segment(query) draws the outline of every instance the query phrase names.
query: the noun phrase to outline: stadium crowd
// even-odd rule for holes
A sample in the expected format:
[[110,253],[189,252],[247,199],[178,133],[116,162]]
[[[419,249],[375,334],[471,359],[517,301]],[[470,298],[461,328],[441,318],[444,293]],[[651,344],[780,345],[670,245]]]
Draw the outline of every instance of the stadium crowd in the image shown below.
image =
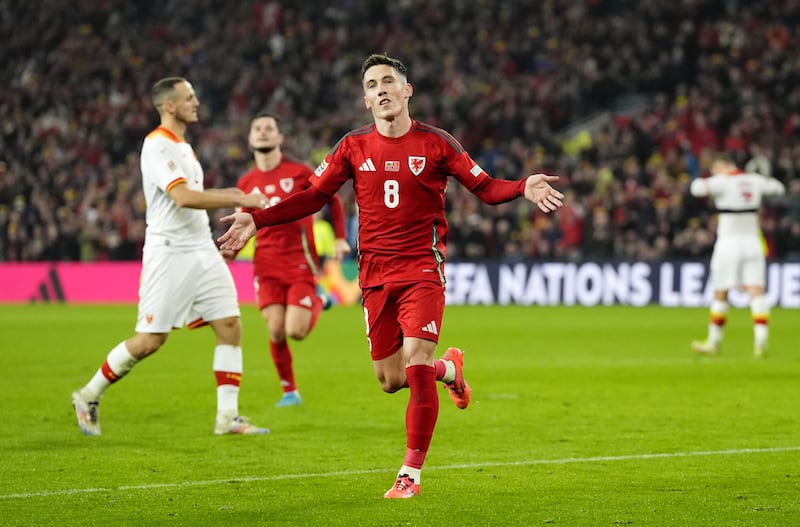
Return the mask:
[[[116,2],[112,0],[80,2],[0,0],[0,180],[0,261],[83,260],[124,260],[140,258],[145,226],[138,153],[144,136],[158,124],[150,99],[151,85],[162,76],[181,75],[191,80],[201,100],[201,122],[190,136],[206,170],[206,187],[232,186],[251,161],[246,142],[250,116],[266,108],[283,116],[288,153],[315,164],[342,134],[369,121],[356,77],[367,54],[385,51],[409,65],[409,81],[419,89],[411,104],[413,117],[452,131],[484,169],[499,178],[514,179],[539,171],[561,175],[568,202],[558,214],[548,217],[522,201],[489,208],[454,182],[448,191],[450,259],[647,260],[708,257],[714,241],[714,215],[708,204],[688,196],[690,179],[705,176],[712,153],[728,151],[744,169],[775,176],[787,184],[787,197],[771,203],[763,215],[763,230],[771,258],[800,259],[800,54],[800,1],[670,0],[556,0],[532,3],[524,0],[402,0],[391,3],[354,0],[227,2],[221,0]],[[356,214],[346,188],[343,197],[351,214]]]

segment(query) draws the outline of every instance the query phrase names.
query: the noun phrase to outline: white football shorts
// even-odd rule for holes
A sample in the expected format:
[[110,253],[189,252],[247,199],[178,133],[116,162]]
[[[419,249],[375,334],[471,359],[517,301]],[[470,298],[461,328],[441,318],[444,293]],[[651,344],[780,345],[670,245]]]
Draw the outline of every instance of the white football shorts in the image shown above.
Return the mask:
[[158,248],[150,251],[145,250],[140,281],[138,315],[136,331],[144,333],[166,333],[175,328],[180,328],[189,323],[207,322],[240,315],[237,292],[231,272],[219,252],[214,248],[182,252],[175,250]]
[[716,291],[733,289],[743,286],[765,286],[766,264],[766,259],[761,241],[757,236],[731,236],[717,239],[712,255],[710,266],[712,288]]

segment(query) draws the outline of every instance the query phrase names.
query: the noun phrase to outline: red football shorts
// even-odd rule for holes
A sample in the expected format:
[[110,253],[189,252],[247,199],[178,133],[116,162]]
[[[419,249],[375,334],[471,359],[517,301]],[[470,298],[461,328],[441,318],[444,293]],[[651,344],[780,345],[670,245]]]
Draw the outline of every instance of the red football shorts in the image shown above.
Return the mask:
[[262,309],[268,305],[274,304],[299,306],[307,309],[311,309],[315,300],[316,294],[316,283],[312,280],[296,280],[290,281],[279,279],[272,277],[260,277],[258,276],[254,278],[255,293],[259,308]]
[[363,289],[362,300],[372,360],[378,360],[388,357],[400,349],[406,336],[429,340],[438,343],[439,334],[445,305],[445,287],[437,282],[402,282],[398,283],[388,283],[382,286]]

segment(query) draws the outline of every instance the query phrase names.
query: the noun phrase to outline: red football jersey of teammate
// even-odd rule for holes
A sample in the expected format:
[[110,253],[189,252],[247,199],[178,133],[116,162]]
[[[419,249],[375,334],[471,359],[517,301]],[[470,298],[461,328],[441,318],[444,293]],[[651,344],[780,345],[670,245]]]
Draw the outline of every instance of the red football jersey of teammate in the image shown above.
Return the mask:
[[[255,275],[281,277],[303,276],[309,273],[315,274],[319,263],[314,242],[312,217],[308,216],[299,220],[284,224],[264,228],[259,230],[256,237],[256,249],[253,262]],[[265,172],[255,166],[238,180],[237,186],[246,193],[259,193],[264,195],[269,206],[276,204],[292,194],[306,189],[310,184],[309,179],[313,173],[307,165],[283,156],[281,162],[272,170]],[[255,209],[242,209],[246,212],[251,212]]]
[[333,195],[348,179],[352,177],[359,215],[359,232],[358,241],[360,286],[364,288],[391,282],[433,280],[444,283],[444,263],[448,228],[445,216],[445,193],[449,176],[453,176],[471,191],[489,176],[471,158],[455,138],[442,129],[414,120],[410,131],[398,139],[379,135],[373,123],[352,131],[343,137],[317,169],[310,183],[329,196]]

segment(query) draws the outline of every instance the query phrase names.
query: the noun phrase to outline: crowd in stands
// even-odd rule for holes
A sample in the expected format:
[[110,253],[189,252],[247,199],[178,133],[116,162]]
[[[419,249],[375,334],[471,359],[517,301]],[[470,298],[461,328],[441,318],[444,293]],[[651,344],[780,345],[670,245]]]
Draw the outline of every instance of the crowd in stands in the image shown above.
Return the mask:
[[[0,1],[0,229],[0,261],[140,259],[145,228],[138,155],[144,136],[159,123],[149,97],[152,84],[164,76],[183,75],[193,83],[201,101],[201,122],[189,129],[189,137],[205,169],[207,187],[232,186],[252,160],[246,142],[250,116],[264,109],[282,115],[287,140],[284,150],[313,164],[346,132],[371,120],[361,101],[360,64],[369,53],[384,51],[405,61],[413,87],[412,116],[450,131],[491,175],[509,180],[540,171],[563,176],[557,186],[566,192],[566,206],[550,217],[521,200],[499,206],[485,206],[454,181],[448,190],[449,258],[525,260],[645,260],[707,258],[714,240],[715,217],[709,204],[687,194],[691,178],[706,176],[711,155],[723,151],[733,155],[743,169],[772,175],[786,183],[787,197],[771,202],[762,215],[765,241],[772,258],[800,259],[800,54],[800,3],[796,0],[552,0],[547,2],[474,0],[401,0],[386,3],[357,0],[229,2],[221,0],[140,0],[136,2],[33,0],[25,2]],[[342,190],[350,214],[356,214],[350,191]],[[223,231],[215,214],[211,223],[216,232]]]

